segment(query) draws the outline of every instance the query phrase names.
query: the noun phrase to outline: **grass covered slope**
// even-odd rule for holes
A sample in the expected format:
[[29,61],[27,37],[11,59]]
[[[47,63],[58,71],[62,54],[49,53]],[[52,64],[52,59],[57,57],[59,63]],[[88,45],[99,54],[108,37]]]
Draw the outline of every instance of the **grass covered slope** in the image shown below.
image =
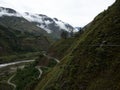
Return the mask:
[[32,33],[21,31],[20,31],[16,29],[14,29],[5,25],[1,23],[0,24],[0,56],[5,56],[3,55],[9,54],[9,55],[13,53],[24,52],[30,52],[43,50],[47,50],[50,45],[52,40],[47,36],[43,35],[36,35]]
[[49,49],[48,51],[49,55],[54,57],[58,59],[62,59],[64,56],[65,55],[69,52],[71,51],[72,47],[74,47],[75,44],[77,40],[77,38],[76,38],[70,37],[72,38],[62,39],[54,43],[53,44]]
[[22,32],[27,32],[32,33],[37,35],[41,35],[42,34],[47,35],[46,31],[38,27],[36,27],[36,25],[26,20],[22,17],[18,17],[12,16],[8,17],[10,16],[5,16],[5,15],[1,17],[0,18],[0,23],[2,23],[9,27],[14,28],[12,29],[18,30]]
[[99,14],[92,22],[85,32],[79,37],[79,41],[74,46],[71,50],[71,52],[69,52],[62,58],[61,63],[54,68],[53,69],[45,78],[43,78],[36,88],[35,90],[120,90],[120,42],[120,0],[116,0],[116,2],[110,7],[105,11]]
[[[19,51],[20,47],[20,45],[18,41],[16,40],[18,39],[17,36],[16,37],[17,33],[20,33],[16,31],[11,31],[11,29],[6,27],[7,26],[5,26],[1,24],[0,25],[0,55],[3,55],[1,54],[8,52],[12,52],[15,48],[16,50],[14,51]],[[16,33],[16,36],[15,34]]]

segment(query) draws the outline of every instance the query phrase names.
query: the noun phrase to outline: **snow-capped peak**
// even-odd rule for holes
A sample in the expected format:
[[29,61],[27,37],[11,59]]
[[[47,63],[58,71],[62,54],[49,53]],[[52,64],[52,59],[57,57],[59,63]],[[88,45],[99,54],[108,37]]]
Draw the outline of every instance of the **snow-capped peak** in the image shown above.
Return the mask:
[[26,12],[27,13],[23,13],[22,16],[26,19],[31,22],[33,22],[37,23],[37,26],[44,29],[49,33],[50,33],[54,30],[56,29],[57,30],[65,30],[69,32],[72,30],[74,30],[74,28],[70,25],[61,21],[61,20],[56,19],[58,18],[51,18],[45,15],[39,14],[34,14]]
[[47,33],[51,33],[51,30],[50,30],[46,28],[42,25],[36,25],[36,26],[44,29]]
[[69,23],[61,22],[63,21],[56,19],[58,18],[51,18],[45,15],[39,14],[28,13],[28,12],[23,13],[19,14],[19,13],[12,9],[0,7],[0,17],[3,16],[10,16],[21,17],[32,23],[33,23],[38,27],[43,29],[49,33],[63,31],[61,30],[69,31],[67,32],[75,31],[75,28],[68,24]]
[[31,22],[35,22],[42,23],[42,17],[40,17],[40,16],[36,14],[32,14],[27,12],[23,13],[22,12],[22,16],[26,19]]
[[21,15],[12,9],[0,7],[0,17],[3,16],[12,16],[21,17]]

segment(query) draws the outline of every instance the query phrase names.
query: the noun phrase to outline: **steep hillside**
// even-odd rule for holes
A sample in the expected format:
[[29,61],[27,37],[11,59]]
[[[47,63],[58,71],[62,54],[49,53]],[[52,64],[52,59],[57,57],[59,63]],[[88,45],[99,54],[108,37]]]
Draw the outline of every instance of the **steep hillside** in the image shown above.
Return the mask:
[[20,31],[24,33],[25,32],[27,32],[39,35],[44,34],[46,34],[46,31],[45,30],[38,27],[33,24],[25,19],[26,18],[23,18],[21,14],[20,14],[14,10],[13,9],[0,7],[0,23],[4,24],[9,27]]
[[46,75],[39,83],[36,87],[35,90],[119,90],[120,88],[120,0],[116,0],[116,2],[110,7],[105,11],[99,14],[90,24],[86,29],[84,33],[78,38],[80,40],[74,40],[75,44],[69,52],[65,54],[63,58],[61,60],[60,64],[56,65],[51,72]]
[[34,24],[30,22],[21,16],[21,14],[20,14],[14,10],[13,9],[0,7],[0,56],[9,55],[19,53],[32,52],[34,51],[47,50],[50,45],[52,42],[53,41],[54,41],[50,36],[45,30],[40,28],[41,27],[38,27]]
[[12,52],[15,48],[17,52],[18,50],[19,52],[19,47],[20,49],[19,45],[20,46],[18,41],[17,40],[17,35],[16,37],[15,33],[20,33],[16,31],[14,31],[14,32],[10,30],[10,28],[5,27],[7,26],[0,25],[0,54],[2,54],[6,52]]
[[0,56],[6,55],[9,54],[9,55],[13,53],[28,52],[38,51],[43,50],[48,50],[46,49],[50,46],[51,42],[50,38],[47,37],[49,36],[39,35],[41,36],[33,34],[32,34],[28,32],[24,32],[23,34],[23,32],[9,27],[5,25],[0,23]]
[[[74,47],[76,39],[76,38],[71,37],[73,38],[63,39],[62,39],[54,43],[53,44],[49,49],[48,51],[49,55],[59,59],[62,59],[64,56],[65,55],[69,52],[71,51],[69,50],[73,49],[69,47]],[[73,44],[73,42],[74,42],[74,43]]]

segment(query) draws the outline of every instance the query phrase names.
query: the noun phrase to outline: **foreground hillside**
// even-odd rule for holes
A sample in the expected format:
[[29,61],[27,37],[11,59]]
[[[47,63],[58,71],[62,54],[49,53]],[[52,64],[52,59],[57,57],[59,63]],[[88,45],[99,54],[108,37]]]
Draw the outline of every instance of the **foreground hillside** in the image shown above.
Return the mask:
[[[120,90],[120,41],[120,0],[116,0],[116,2],[110,7],[105,11],[99,14],[91,23],[86,29],[85,32],[76,39],[72,41],[72,46],[70,46],[69,52],[66,52],[67,49],[63,51],[64,55],[60,52],[56,50],[50,49],[53,50],[53,55],[59,55],[58,58],[61,54],[62,58],[60,63],[58,64],[46,75],[39,82],[35,89],[36,90]],[[62,50],[63,46],[62,47],[63,43],[58,43],[61,45],[56,45],[60,47],[53,46],[54,47],[59,48],[57,49]],[[67,38],[65,42],[68,42]],[[55,52],[56,51],[57,51],[56,54],[54,54]]]

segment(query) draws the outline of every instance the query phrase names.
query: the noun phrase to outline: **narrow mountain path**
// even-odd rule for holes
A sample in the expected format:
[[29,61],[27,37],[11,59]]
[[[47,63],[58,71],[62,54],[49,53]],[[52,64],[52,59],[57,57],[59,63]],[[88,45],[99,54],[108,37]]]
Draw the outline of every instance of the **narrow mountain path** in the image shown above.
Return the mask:
[[60,63],[60,61],[58,59],[54,58],[53,59],[58,63]]
[[43,72],[41,68],[39,67],[41,66],[37,66],[34,68],[38,69],[39,73],[40,73],[38,77],[38,79],[40,79],[42,75]]
[[7,83],[12,86],[13,86],[14,89],[13,90],[17,89],[16,88],[16,85],[13,83],[11,81],[15,75],[16,74],[12,75],[8,80]]
[[[42,69],[40,68],[43,66],[37,66],[35,67],[39,72],[38,80],[39,79],[40,79],[43,73]],[[43,53],[44,56],[50,59],[52,59],[56,61],[58,63],[59,63],[61,62],[57,59],[53,57],[46,55],[48,54]],[[45,68],[50,68],[48,67],[47,67]]]
[[[23,61],[12,62],[10,63],[0,64],[0,68],[6,67],[10,65],[15,65],[16,64],[28,62],[32,62],[36,60],[25,60]],[[7,81],[8,84],[12,86],[13,86],[13,90],[17,89],[16,88],[16,84],[15,84],[10,81],[14,78],[15,74],[11,76]],[[38,80],[39,79],[40,79],[43,73],[42,69],[40,68],[43,66],[37,66],[35,67],[39,72]],[[57,59],[48,55],[45,53],[43,53],[44,56],[50,59],[52,59],[56,61],[58,63],[59,63],[61,62]],[[45,67],[48,68],[50,67]]]
[[48,55],[44,53],[43,54],[44,56],[50,59],[52,59],[56,61],[58,63],[60,63],[60,60],[57,59]]
[[21,61],[12,62],[8,63],[0,64],[0,68],[6,67],[12,65],[14,65],[22,63],[34,62],[36,60],[23,60]]

